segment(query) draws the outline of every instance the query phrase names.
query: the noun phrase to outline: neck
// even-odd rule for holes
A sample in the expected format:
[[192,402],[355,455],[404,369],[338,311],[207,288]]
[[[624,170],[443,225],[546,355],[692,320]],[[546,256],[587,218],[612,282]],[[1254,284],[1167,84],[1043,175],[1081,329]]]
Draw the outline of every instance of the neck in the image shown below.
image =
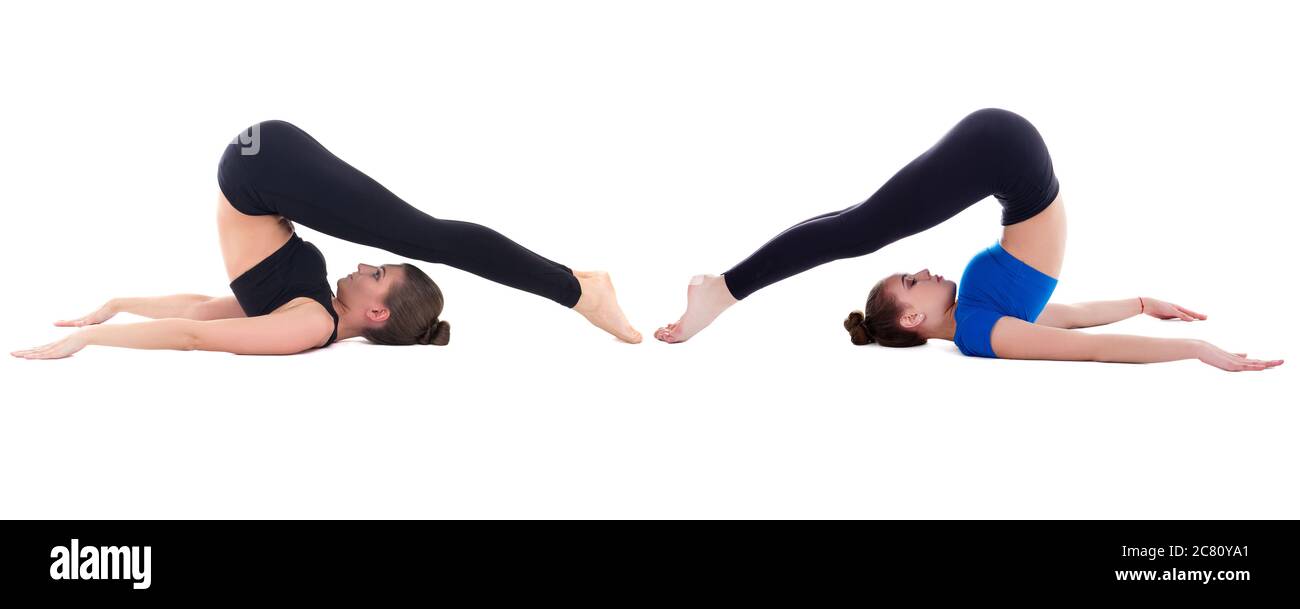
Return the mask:
[[336,313],[339,317],[337,332],[336,342],[354,337],[361,336],[361,328],[353,322],[353,316],[349,314],[350,308],[334,297],[332,303]]
[[956,299],[944,312],[942,321],[939,327],[928,335],[927,338],[938,338],[950,341],[954,339],[956,326],[955,317]]

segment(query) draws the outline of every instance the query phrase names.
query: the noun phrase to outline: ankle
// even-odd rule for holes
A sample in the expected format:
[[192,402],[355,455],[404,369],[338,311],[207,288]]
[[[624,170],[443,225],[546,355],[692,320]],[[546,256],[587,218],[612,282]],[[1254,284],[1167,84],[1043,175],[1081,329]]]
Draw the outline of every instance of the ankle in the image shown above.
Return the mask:
[[709,278],[712,282],[712,286],[726,306],[734,305],[738,301],[731,292],[725,280],[725,275],[716,275]]

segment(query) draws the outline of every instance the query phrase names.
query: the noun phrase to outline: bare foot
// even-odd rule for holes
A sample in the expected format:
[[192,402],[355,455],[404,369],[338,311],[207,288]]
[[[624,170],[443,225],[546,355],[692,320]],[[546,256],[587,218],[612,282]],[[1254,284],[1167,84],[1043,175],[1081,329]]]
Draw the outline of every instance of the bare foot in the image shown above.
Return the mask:
[[732,296],[721,275],[697,275],[692,277],[687,289],[687,310],[679,320],[657,330],[654,335],[659,340],[670,343],[683,342],[705,328],[724,311],[738,301]]
[[618,304],[613,286],[608,273],[601,271],[572,271],[580,283],[581,293],[580,299],[573,308],[594,325],[608,332],[623,341],[635,344],[641,342],[642,336],[628,321]]

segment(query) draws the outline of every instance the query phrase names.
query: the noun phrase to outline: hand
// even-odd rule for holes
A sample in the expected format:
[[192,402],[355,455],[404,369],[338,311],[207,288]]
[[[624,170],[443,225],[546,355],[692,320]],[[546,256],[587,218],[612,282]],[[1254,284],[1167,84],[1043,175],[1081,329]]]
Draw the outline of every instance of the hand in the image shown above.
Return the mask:
[[78,327],[97,324],[101,323],[111,318],[118,312],[114,301],[110,300],[95,311],[78,319],[68,320],[61,320],[54,322],[54,326],[65,327]]
[[1186,321],[1205,320],[1207,316],[1190,310],[1184,307],[1149,297],[1141,297],[1144,307],[1144,313],[1159,319],[1179,319]]
[[1229,353],[1207,342],[1200,341],[1198,347],[1197,358],[1210,365],[1229,371],[1262,370],[1282,364],[1285,360],[1264,360],[1246,359],[1246,353]]
[[89,344],[89,338],[86,330],[80,330],[57,341],[38,347],[26,350],[11,352],[12,356],[28,359],[58,359],[70,356]]

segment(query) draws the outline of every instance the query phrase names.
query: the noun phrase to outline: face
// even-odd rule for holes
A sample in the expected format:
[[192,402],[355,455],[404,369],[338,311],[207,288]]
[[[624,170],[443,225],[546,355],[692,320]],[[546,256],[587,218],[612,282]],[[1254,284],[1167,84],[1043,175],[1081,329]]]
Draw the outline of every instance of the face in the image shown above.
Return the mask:
[[931,274],[928,268],[915,273],[900,273],[891,275],[885,279],[887,292],[896,299],[903,311],[900,323],[904,328],[915,329],[937,329],[942,323],[948,309],[954,305],[957,289],[956,282],[946,279],[941,275]]
[[351,313],[362,316],[371,323],[381,323],[388,319],[389,311],[384,303],[391,288],[404,279],[404,272],[400,265],[389,265],[373,266],[362,263],[357,265],[357,271],[337,281],[337,299],[350,309]]

